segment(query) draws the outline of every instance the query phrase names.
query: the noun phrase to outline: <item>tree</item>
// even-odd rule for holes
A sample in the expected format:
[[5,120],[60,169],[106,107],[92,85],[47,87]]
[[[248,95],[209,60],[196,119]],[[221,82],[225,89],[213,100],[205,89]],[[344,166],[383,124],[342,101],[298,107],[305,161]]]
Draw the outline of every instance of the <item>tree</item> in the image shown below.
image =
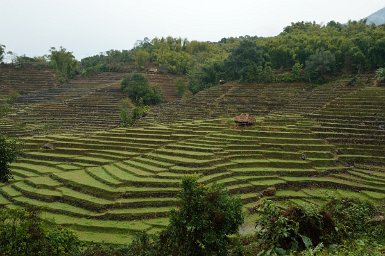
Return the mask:
[[307,76],[310,81],[320,82],[324,82],[326,79],[325,75],[332,74],[335,69],[335,55],[333,54],[329,51],[321,50],[317,50],[315,54],[311,55],[307,61],[306,62],[305,72]]
[[176,90],[178,97],[182,97],[185,93],[187,89],[187,87],[184,80],[179,78],[175,81],[175,84]]
[[80,255],[80,242],[76,235],[70,231],[61,228],[57,228],[46,230],[45,226],[40,218],[39,213],[36,209],[31,208],[27,209],[0,209],[0,255],[37,256],[49,255],[56,256],[69,256]]
[[258,78],[256,70],[260,69],[259,67],[263,68],[268,58],[263,48],[252,41],[248,40],[243,40],[245,41],[241,41],[240,45],[234,49],[224,63],[224,70],[228,80],[238,80],[240,79],[244,82],[252,82],[257,80]]
[[62,47],[58,50],[56,48],[52,47],[50,50],[50,54],[48,57],[51,65],[56,71],[59,77],[59,82],[64,82],[70,78],[74,77],[77,71],[78,62],[76,60],[72,52],[67,51],[66,49]]
[[134,53],[135,64],[136,64],[137,69],[143,69],[148,62],[150,57],[150,55],[146,50],[142,49],[137,49]]
[[1,45],[0,43],[0,62],[2,62],[4,57],[5,49],[5,45]]
[[179,209],[171,212],[170,223],[165,233],[161,234],[161,239],[160,243],[164,246],[169,244],[171,251],[171,255],[225,255],[228,249],[229,241],[228,236],[237,232],[239,227],[243,223],[242,204],[240,199],[231,197],[228,192],[220,185],[215,184],[211,186],[207,186],[197,182],[196,177],[185,177],[182,182],[182,190],[179,195],[180,201]]
[[8,139],[4,136],[0,134],[0,182],[8,182],[12,177],[12,176],[10,168],[10,163],[11,163],[16,160],[18,152],[16,140],[12,139]]
[[162,100],[162,96],[161,91],[159,86],[150,86],[148,79],[142,74],[135,73],[130,76],[124,78],[121,83],[121,88],[123,92],[127,93],[129,98],[136,104],[142,103],[146,105],[154,105],[160,103]]

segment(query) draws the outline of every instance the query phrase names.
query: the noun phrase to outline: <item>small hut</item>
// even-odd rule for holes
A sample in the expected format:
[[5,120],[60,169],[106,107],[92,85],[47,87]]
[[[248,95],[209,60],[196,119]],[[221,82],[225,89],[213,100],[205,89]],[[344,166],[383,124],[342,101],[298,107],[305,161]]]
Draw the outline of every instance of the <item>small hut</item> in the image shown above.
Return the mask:
[[234,118],[234,121],[237,125],[242,126],[248,126],[255,125],[256,121],[256,120],[255,116],[251,115],[247,113],[242,113]]

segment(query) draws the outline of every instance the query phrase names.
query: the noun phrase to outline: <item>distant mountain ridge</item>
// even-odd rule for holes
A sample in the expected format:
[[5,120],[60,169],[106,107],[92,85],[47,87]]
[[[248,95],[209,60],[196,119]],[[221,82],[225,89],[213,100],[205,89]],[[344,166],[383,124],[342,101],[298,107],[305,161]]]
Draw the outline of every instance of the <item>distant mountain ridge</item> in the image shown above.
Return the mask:
[[385,24],[385,7],[384,7],[366,18],[367,22],[367,24],[370,24],[381,25]]

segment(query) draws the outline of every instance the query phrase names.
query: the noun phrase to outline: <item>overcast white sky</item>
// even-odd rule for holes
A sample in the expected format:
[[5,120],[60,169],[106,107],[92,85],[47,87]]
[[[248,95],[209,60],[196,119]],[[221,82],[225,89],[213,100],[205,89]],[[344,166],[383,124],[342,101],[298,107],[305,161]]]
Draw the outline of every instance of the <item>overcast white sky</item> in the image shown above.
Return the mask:
[[29,56],[46,55],[51,46],[57,47],[62,46],[73,52],[78,59],[112,49],[130,49],[138,39],[166,36],[182,37],[191,40],[218,41],[224,37],[248,35],[267,36],[275,35],[281,32],[283,28],[292,22],[301,21],[313,21],[325,23],[331,20],[342,22],[364,18],[385,6],[385,0],[240,0],[234,1],[222,0],[101,0],[0,0],[0,43],[6,45],[8,50],[13,51],[19,55],[25,54]]

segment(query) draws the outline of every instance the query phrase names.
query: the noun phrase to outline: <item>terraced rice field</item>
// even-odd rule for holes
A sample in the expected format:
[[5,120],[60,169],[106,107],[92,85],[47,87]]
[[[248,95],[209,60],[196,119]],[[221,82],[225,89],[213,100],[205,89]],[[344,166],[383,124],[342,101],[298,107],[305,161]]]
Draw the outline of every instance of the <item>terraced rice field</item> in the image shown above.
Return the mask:
[[[244,204],[246,223],[241,232],[251,231],[255,217],[254,207],[258,204],[265,189],[275,187],[276,195],[268,197],[283,204],[310,202],[319,203],[331,197],[349,196],[371,201],[379,205],[385,206],[385,88],[362,85],[353,88],[347,87],[341,81],[317,87],[306,87],[299,84],[249,85],[229,84],[215,87],[197,94],[191,100],[169,103],[156,108],[134,128],[114,128],[101,131],[59,133],[21,137],[24,149],[21,157],[12,166],[15,179],[9,184],[0,186],[0,206],[9,208],[28,206],[40,207],[43,219],[68,227],[79,235],[81,239],[89,241],[105,241],[111,243],[126,243],[139,231],[157,232],[167,225],[169,210],[177,207],[177,195],[183,175],[197,175],[200,181],[209,184],[214,182],[224,184],[233,195],[239,196]],[[257,115],[256,126],[240,128],[233,124],[231,116],[240,112],[248,112]],[[41,148],[47,142],[54,146],[54,150],[45,150]],[[111,118],[106,114],[105,119]]]
[[[46,68],[42,70],[33,67],[23,68],[18,68],[11,65],[0,65],[0,104],[4,103],[7,96],[13,93],[18,94],[12,105],[12,112],[4,120],[0,120],[0,129],[9,134],[17,136],[22,136],[52,132],[59,133],[64,131],[79,132],[99,131],[113,128],[119,125],[120,100],[128,97],[120,90],[120,81],[127,73],[106,72],[88,77],[77,77],[63,84],[58,84],[53,70]],[[178,98],[176,94],[175,81],[178,77],[164,74],[147,74],[150,84],[159,85],[166,101],[172,101]]]

